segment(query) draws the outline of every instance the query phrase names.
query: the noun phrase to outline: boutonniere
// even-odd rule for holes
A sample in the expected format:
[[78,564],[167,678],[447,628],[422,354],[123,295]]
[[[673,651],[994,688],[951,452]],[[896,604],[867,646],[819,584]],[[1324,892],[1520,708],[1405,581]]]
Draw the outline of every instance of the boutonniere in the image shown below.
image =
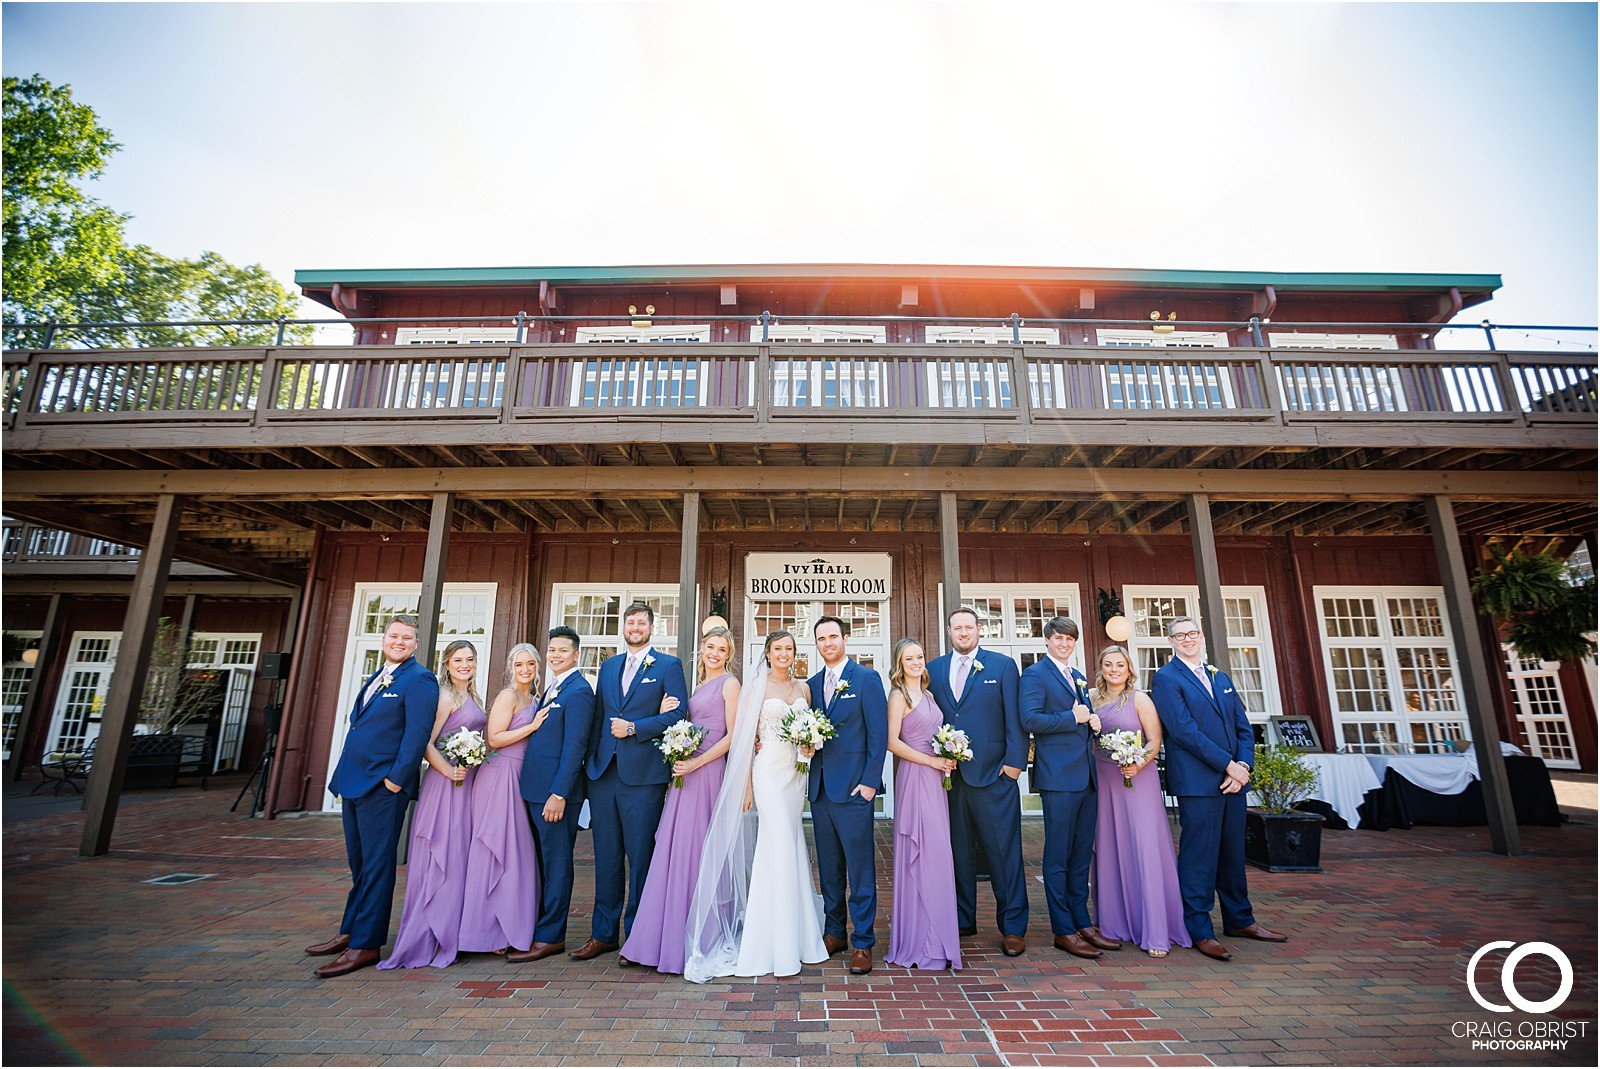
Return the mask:
[[392,670],[387,670],[378,678],[378,686],[380,690],[386,690],[392,685],[394,676]]
[[1215,665],[1208,662],[1204,662],[1203,666],[1206,672],[1213,678],[1217,676],[1219,669]]
[[851,687],[849,681],[841,679],[838,683],[832,697],[836,699],[841,696],[850,691]]
[[653,655],[647,654],[641,664],[642,668],[648,669],[655,663],[655,659]]
[[981,661],[975,659],[972,664],[972,669],[973,673],[980,673],[984,669]]

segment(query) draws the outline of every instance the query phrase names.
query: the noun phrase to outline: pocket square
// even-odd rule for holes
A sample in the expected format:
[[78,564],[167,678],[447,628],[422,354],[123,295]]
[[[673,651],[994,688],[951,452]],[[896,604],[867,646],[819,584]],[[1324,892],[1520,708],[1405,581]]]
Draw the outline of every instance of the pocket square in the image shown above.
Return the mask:
[[836,700],[839,701],[856,699],[857,695],[850,693],[847,693],[837,696]]
[[641,683],[647,684],[653,683],[657,681],[655,678],[648,678],[648,677],[641,680]]
[[1235,693],[1233,688],[1225,688],[1222,693],[1226,695]]
[[389,691],[385,691],[380,694],[379,697],[384,698],[397,698],[400,696],[397,692]]
[[982,681],[984,685],[998,685],[998,679],[987,679]]

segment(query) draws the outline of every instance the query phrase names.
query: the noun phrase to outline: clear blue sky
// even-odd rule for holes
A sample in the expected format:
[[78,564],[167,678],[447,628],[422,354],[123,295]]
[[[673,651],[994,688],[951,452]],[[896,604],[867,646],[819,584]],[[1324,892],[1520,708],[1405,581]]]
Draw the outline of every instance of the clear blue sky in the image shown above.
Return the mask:
[[176,256],[213,248],[234,261],[264,263],[287,282],[295,268],[742,262],[921,262],[1214,269],[1499,272],[1507,285],[1486,313],[1501,322],[1596,322],[1596,7],[1577,5],[1132,5],[1095,13],[1075,6],[856,4],[184,5],[4,4],[3,71],[70,84],[125,146],[94,192],[133,217],[131,236]]

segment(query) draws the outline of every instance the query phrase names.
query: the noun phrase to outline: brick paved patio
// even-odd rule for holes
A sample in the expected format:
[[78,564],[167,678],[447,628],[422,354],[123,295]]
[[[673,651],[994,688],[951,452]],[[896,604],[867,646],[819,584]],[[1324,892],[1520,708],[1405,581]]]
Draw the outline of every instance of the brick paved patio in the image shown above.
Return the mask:
[[[560,958],[518,968],[490,955],[469,955],[452,968],[315,980],[301,946],[334,931],[347,885],[338,824],[325,818],[250,820],[226,812],[238,787],[135,794],[123,808],[112,854],[92,861],[75,856],[82,818],[73,801],[7,797],[4,814],[4,1063],[406,1065],[599,1064],[902,1065],[1505,1064],[1594,1064],[1596,1001],[1596,838],[1593,777],[1562,790],[1589,801],[1563,829],[1524,828],[1525,856],[1497,859],[1480,828],[1326,834],[1323,875],[1250,874],[1258,914],[1293,939],[1283,947],[1235,942],[1235,962],[1222,966],[1182,949],[1161,962],[1127,950],[1087,964],[1048,947],[1041,885],[1031,878],[1034,926],[1027,956],[1004,959],[988,922],[963,945],[969,967],[955,975],[923,975],[880,964],[869,977],[849,977],[838,959],[791,979],[698,986],[617,964],[614,954],[583,964]],[[1587,1022],[1587,1036],[1561,1053],[1476,1052],[1449,1033],[1452,1022],[1492,1017],[1470,1003],[1463,981],[1471,951],[1491,939],[1552,941],[1573,958],[1578,984],[1558,1016]],[[1541,999],[1554,990],[1555,969],[1532,957],[1516,972],[1523,997]],[[573,933],[586,932],[588,837],[582,836]],[[880,828],[880,953],[889,916],[887,825]],[[1024,845],[1036,878],[1043,830],[1029,822]],[[210,875],[182,887],[140,882],[177,871]],[[1498,993],[1497,955],[1480,968],[1485,991]]]

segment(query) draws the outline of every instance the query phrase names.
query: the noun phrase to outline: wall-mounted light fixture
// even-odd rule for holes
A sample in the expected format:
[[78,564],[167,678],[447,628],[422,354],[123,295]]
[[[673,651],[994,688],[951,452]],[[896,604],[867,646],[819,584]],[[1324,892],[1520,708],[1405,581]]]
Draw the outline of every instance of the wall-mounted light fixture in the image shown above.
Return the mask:
[[32,666],[36,665],[39,659],[40,647],[40,640],[33,638],[24,648],[20,654],[20,659],[21,663],[28,666]]
[[641,329],[650,327],[653,323],[649,317],[655,313],[654,305],[646,305],[643,317],[640,317],[636,306],[630,305],[628,309],[629,315],[634,317],[631,322],[632,327]]
[[1160,311],[1153,311],[1149,313],[1149,317],[1154,323],[1152,330],[1160,334],[1170,334],[1176,329],[1173,324],[1177,319],[1177,312],[1167,312],[1166,321],[1162,321]]

